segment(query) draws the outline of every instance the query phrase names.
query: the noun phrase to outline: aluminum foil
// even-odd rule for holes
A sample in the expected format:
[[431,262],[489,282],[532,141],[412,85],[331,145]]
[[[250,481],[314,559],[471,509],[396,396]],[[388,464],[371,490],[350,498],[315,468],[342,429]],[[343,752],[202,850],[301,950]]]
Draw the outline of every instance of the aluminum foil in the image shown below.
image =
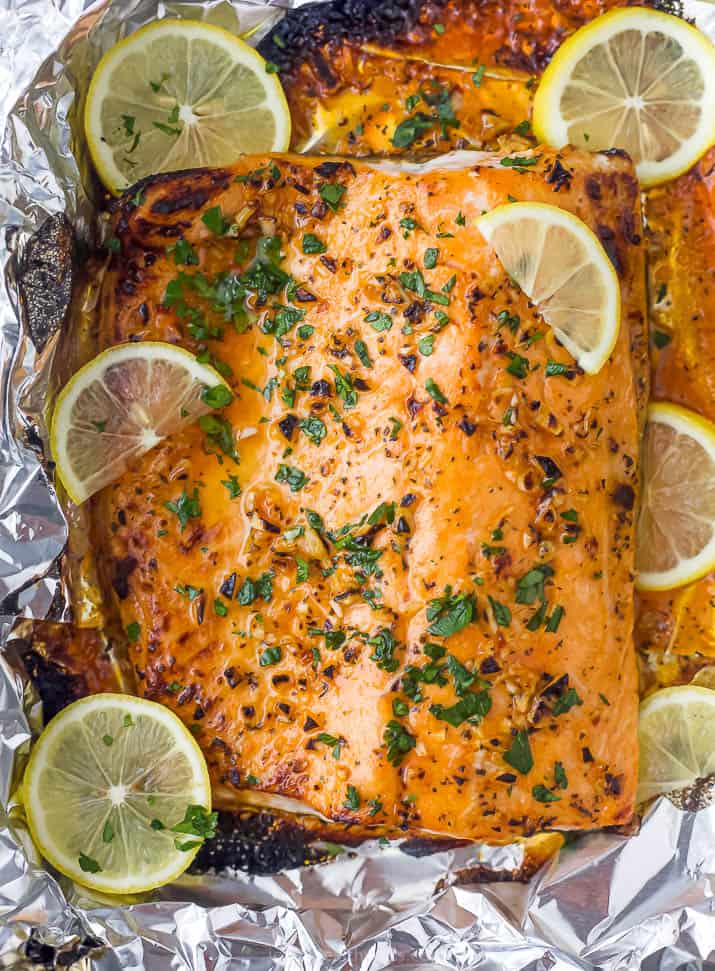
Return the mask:
[[[715,969],[715,808],[708,785],[688,800],[659,799],[633,836],[603,832],[581,837],[566,847],[528,883],[507,880],[524,862],[521,847],[467,847],[415,858],[396,846],[363,845],[328,862],[267,877],[233,873],[186,877],[141,901],[98,899],[47,872],[29,840],[14,794],[41,711],[15,650],[12,630],[17,616],[63,619],[65,605],[57,562],[67,541],[67,524],[43,466],[44,410],[56,337],[64,320],[72,282],[72,263],[43,262],[43,245],[66,238],[70,222],[80,242],[93,243],[95,217],[85,150],[75,127],[84,87],[96,61],[117,39],[156,17],[190,15],[251,34],[256,43],[295,0],[179,2],[156,0],[104,0],[90,7],[81,0],[0,0],[0,231],[0,645],[0,872],[0,967],[68,966],[98,969],[249,969],[255,971],[352,971],[468,969],[542,971],[603,968],[610,971]],[[685,12],[715,39],[715,6],[696,0],[685,0]],[[21,276],[37,292],[60,293],[60,298],[37,306],[18,283]]]

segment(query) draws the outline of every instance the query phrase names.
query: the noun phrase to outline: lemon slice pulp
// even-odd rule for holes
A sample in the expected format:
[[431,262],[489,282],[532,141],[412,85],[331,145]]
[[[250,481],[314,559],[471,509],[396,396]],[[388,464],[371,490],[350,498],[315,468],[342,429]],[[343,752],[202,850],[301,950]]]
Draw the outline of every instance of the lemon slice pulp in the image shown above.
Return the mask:
[[51,423],[51,447],[58,474],[70,498],[76,503],[81,503],[104,486],[116,480],[134,459],[145,453],[163,438],[176,432],[214,408],[228,404],[232,396],[223,378],[214,368],[199,362],[190,352],[171,344],[146,341],[117,345],[98,355],[71,378],[58,397]]
[[212,835],[216,817],[211,812],[211,790],[205,760],[192,734],[170,710],[156,703],[124,694],[101,694],[77,701],[52,718],[34,747],[23,782],[23,797],[30,831],[43,856],[62,873],[84,886],[111,893],[136,893],[162,885],[178,877],[191,862],[205,836]]
[[697,779],[704,778],[715,772],[715,691],[702,686],[689,685],[660,690],[647,698],[641,705],[639,723],[640,760],[638,801],[643,802],[656,796],[688,787]]
[[644,590],[668,590],[695,581],[715,568],[715,425],[687,409],[668,403],[650,404],[642,448],[642,492],[636,544],[637,587]]
[[85,108],[85,130],[92,157],[102,182],[113,192],[119,192],[140,179],[156,173],[196,167],[230,165],[240,154],[287,150],[290,139],[290,114],[280,82],[261,56],[240,38],[221,28],[201,22],[169,19],[153,23],[124,39],[104,55],[92,78]]
[[599,240],[580,219],[559,207],[538,203],[511,203],[496,208],[480,217],[477,224],[482,234],[494,249],[505,270],[535,304],[540,313],[578,364],[588,373],[597,373],[607,360],[617,340],[620,323],[620,288],[616,274]]
[[533,129],[539,140],[559,148],[568,143],[591,150],[624,148],[634,160],[641,183],[648,186],[672,179],[693,165],[715,139],[715,47],[705,35],[678,17],[645,8],[632,7],[611,11],[578,30],[559,49],[542,77],[534,102]]

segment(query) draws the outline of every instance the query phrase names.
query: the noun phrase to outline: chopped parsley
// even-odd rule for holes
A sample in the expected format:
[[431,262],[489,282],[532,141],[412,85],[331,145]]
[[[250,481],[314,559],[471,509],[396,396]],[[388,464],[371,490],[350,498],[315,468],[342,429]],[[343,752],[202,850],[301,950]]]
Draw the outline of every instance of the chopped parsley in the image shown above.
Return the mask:
[[280,464],[277,472],[275,476],[275,481],[281,483],[285,483],[289,485],[291,492],[296,493],[303,489],[308,482],[308,478],[303,471],[296,467],[284,464]]
[[259,657],[259,663],[261,667],[265,667],[274,665],[280,662],[282,658],[282,650],[280,646],[273,646],[267,648],[262,651]]
[[326,245],[315,235],[311,233],[307,233],[303,235],[302,242],[302,249],[303,253],[309,255],[325,253],[327,249]]
[[354,388],[351,376],[347,373],[343,374],[336,365],[328,365],[335,376],[335,386],[337,394],[342,400],[347,408],[354,407],[357,403],[358,395]]
[[223,408],[230,404],[233,399],[232,393],[226,385],[221,384],[211,387],[206,387],[201,391],[201,400],[210,407],[218,409]]
[[126,634],[128,639],[130,643],[136,643],[139,638],[141,629],[140,625],[137,621],[133,621],[127,626],[126,630]]
[[363,366],[371,370],[372,365],[367,346],[363,340],[359,339],[355,341],[354,347],[355,352]]
[[487,691],[483,691],[467,693],[451,707],[445,707],[440,704],[431,705],[429,709],[431,714],[436,718],[447,722],[454,727],[459,727],[466,719],[472,724],[478,724],[489,711],[491,707],[491,699]]
[[503,756],[505,761],[522,774],[527,774],[532,768],[534,763],[530,745],[529,737],[526,731],[522,730],[516,733],[512,740],[510,747]]
[[174,589],[179,595],[187,598],[191,602],[200,597],[203,592],[203,588],[196,587],[192,585],[177,584]]
[[407,753],[411,750],[416,747],[416,740],[400,723],[395,720],[391,720],[387,723],[382,740],[387,747],[387,757],[389,762],[396,767],[400,765]]
[[376,663],[378,668],[388,672],[393,672],[398,669],[399,664],[398,660],[395,656],[395,651],[398,644],[389,628],[382,628],[373,637],[368,640],[368,644],[373,648],[373,652],[369,658]]
[[553,576],[554,572],[553,568],[547,564],[540,564],[530,570],[517,580],[516,591],[516,603],[531,605],[538,599],[545,600],[544,585],[546,580]]
[[234,431],[228,419],[218,417],[214,415],[204,415],[199,418],[199,426],[206,436],[210,452],[214,447],[237,463],[239,460],[235,445]]
[[501,159],[500,162],[501,166],[517,169],[524,169],[536,165],[540,159],[541,156],[526,157],[526,156],[509,156]]
[[432,399],[441,404],[445,404],[449,401],[442,392],[436,382],[430,377],[425,383],[425,388]]
[[102,868],[96,860],[80,852],[78,859],[79,865],[83,872],[94,873],[102,872]]
[[538,801],[544,803],[559,801],[561,797],[552,792],[549,788],[542,784],[537,784],[532,789],[532,796]]
[[214,206],[203,213],[201,217],[203,223],[210,231],[216,235],[225,235],[229,229],[231,224],[223,215],[220,206]]
[[437,265],[439,254],[439,249],[435,247],[430,247],[425,250],[423,258],[423,262],[426,269],[434,269]]
[[571,368],[567,364],[551,360],[548,360],[546,365],[545,372],[546,377],[565,375],[571,374]]
[[299,422],[299,427],[314,445],[320,445],[327,434],[327,429],[323,421],[315,416],[307,417]]
[[243,606],[251,605],[255,600],[260,598],[267,603],[271,601],[273,594],[272,583],[275,575],[272,570],[268,570],[255,580],[247,576],[243,581],[237,595],[238,603]]
[[474,599],[470,594],[464,593],[452,595],[451,586],[446,586],[444,595],[429,602],[426,609],[426,615],[429,625],[427,629],[430,634],[441,637],[448,637],[458,632],[471,623],[474,618],[476,607]]
[[183,239],[179,239],[176,243],[167,246],[167,254],[173,255],[174,262],[178,265],[199,265],[199,260],[198,255],[191,244],[187,241]]
[[566,690],[554,703],[552,710],[553,716],[558,716],[567,712],[573,707],[582,705],[583,703],[575,688],[571,687]]
[[342,747],[345,743],[344,739],[336,737],[328,733],[322,732],[316,736],[315,741],[329,746],[332,750],[333,757],[336,761],[340,759]]
[[496,600],[489,595],[488,600],[493,612],[494,618],[498,626],[505,627],[509,627],[511,622],[512,617],[510,609],[505,605]]
[[389,314],[377,311],[371,311],[366,314],[364,319],[375,331],[380,332],[389,331],[393,325],[393,319]]
[[183,820],[172,827],[172,832],[191,835],[203,840],[215,836],[218,817],[218,812],[209,812],[201,805],[192,804],[187,807]]
[[230,499],[238,498],[241,494],[241,489],[239,481],[236,475],[229,475],[228,480],[222,480],[221,484],[227,489]]
[[332,211],[336,213],[340,205],[343,197],[347,190],[346,187],[338,183],[324,183],[319,188],[319,194],[321,198]]
[[343,807],[355,810],[359,809],[361,804],[361,798],[358,791],[354,785],[348,785],[346,791],[346,798]]
[[164,503],[164,507],[169,511],[175,514],[179,520],[181,531],[185,529],[190,519],[201,518],[201,511],[198,488],[196,486],[190,496],[184,487],[180,496],[177,500]]
[[404,120],[400,123],[396,127],[392,137],[392,145],[398,148],[405,148],[411,146],[414,141],[433,128],[435,119],[421,111],[419,111],[412,116]]
[[568,788],[568,781],[566,772],[563,765],[560,761],[556,761],[554,765],[554,781],[557,788],[565,789]]
[[529,369],[529,360],[521,355],[514,352],[507,352],[510,362],[505,369],[509,373],[518,378],[522,379],[527,377]]
[[432,355],[434,347],[435,338],[435,334],[428,334],[421,337],[418,342],[418,348],[421,354],[428,357]]

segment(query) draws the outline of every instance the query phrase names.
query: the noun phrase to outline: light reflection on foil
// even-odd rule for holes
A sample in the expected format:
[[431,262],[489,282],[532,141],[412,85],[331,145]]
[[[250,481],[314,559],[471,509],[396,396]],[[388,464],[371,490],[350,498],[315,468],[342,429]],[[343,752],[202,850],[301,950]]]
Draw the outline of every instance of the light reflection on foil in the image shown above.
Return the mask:
[[[715,922],[712,881],[715,870],[715,806],[694,813],[663,798],[652,808],[635,837],[601,833],[578,839],[529,882],[468,883],[470,870],[484,866],[503,873],[518,870],[524,855],[518,846],[495,848],[468,847],[417,858],[370,843],[331,862],[267,877],[239,873],[184,878],[142,903],[99,900],[46,872],[28,837],[14,792],[41,712],[10,640],[0,662],[0,966],[25,966],[28,938],[34,959],[66,963],[75,957],[92,969],[249,969],[253,971],[413,971],[529,969],[533,971],[603,968],[613,971],[715,968]],[[74,81],[85,82],[100,55],[120,37],[157,16],[201,16],[233,29],[255,29],[254,42],[280,17],[280,3],[157,3],[150,0],[119,0],[84,10],[82,0],[0,0],[0,122],[6,126],[0,159],[0,377],[0,445],[4,458],[0,471],[0,634],[5,644],[14,616],[62,618],[65,606],[56,561],[67,539],[64,518],[38,458],[47,432],[42,418],[55,333],[63,321],[63,303],[45,308],[38,328],[22,307],[15,279],[33,233],[51,216],[68,215],[80,239],[90,240],[94,212],[85,190],[87,160],[70,129],[75,114]],[[715,38],[715,6],[686,0],[686,12]]]

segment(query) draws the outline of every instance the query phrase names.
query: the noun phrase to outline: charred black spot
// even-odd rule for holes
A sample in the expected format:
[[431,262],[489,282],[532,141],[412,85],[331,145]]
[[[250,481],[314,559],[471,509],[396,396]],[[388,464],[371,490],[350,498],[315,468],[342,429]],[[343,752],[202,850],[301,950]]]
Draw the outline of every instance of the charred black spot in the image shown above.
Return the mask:
[[464,415],[457,424],[457,427],[469,437],[471,437],[476,431],[477,425],[471,421]]
[[600,182],[595,176],[592,175],[587,177],[585,184],[586,194],[594,201],[600,201],[602,197],[602,192]]
[[326,161],[317,166],[314,171],[318,175],[323,178],[330,178],[338,172],[346,172],[354,176],[354,167],[348,162],[343,161],[339,162],[331,161]]
[[559,192],[562,188],[569,189],[571,183],[572,175],[562,164],[558,157],[554,162],[546,179],[547,183],[552,184],[555,192]]
[[38,351],[42,351],[49,338],[60,328],[69,305],[74,275],[74,235],[69,221],[62,215],[54,215],[45,220],[40,228],[29,240],[18,269],[18,288],[31,339]]
[[634,507],[635,497],[634,489],[629,484],[619,484],[614,490],[612,494],[612,498],[615,504],[620,506],[625,509],[630,510]]
[[45,724],[65,707],[87,694],[87,688],[83,677],[67,672],[59,665],[34,650],[29,650],[23,658],[27,672],[38,692],[43,704],[43,713]]
[[[425,5],[425,0],[384,0],[378,4],[373,0],[334,0],[334,2],[310,4],[290,11],[271,33],[260,43],[258,50],[269,60],[278,64],[281,70],[285,71],[305,60],[310,60],[321,79],[330,86],[335,83],[335,77],[321,50],[324,46],[335,47],[347,39],[354,43],[379,40],[383,44],[406,35],[418,22]],[[434,6],[443,6],[443,0],[439,0]]]
[[[33,928],[24,947],[24,955],[33,966],[50,969],[73,967],[81,962],[94,952],[98,952],[106,946],[104,941],[93,936],[84,936],[81,941],[57,947],[44,943],[36,937],[37,930]],[[100,957],[99,953],[93,956]]]
[[295,291],[295,298],[297,302],[314,302],[317,300],[316,296],[309,291],[303,287],[297,287]]
[[313,397],[330,397],[332,393],[331,384],[325,379],[320,379],[312,384],[310,391],[310,395]]
[[225,578],[220,587],[219,592],[225,597],[232,600],[234,593],[237,579],[237,575],[235,572]]
[[129,594],[129,578],[138,565],[136,558],[130,555],[126,557],[119,559],[114,562],[114,570],[111,582],[113,588],[119,599],[126,599]]
[[182,194],[173,197],[169,195],[162,195],[152,203],[150,211],[155,214],[169,215],[184,210],[199,210],[205,206],[210,197],[210,189],[197,187],[189,189]]
[[480,672],[483,674],[490,674],[499,672],[501,669],[496,659],[492,655],[483,660],[480,665]]
[[622,274],[622,264],[617,250],[615,233],[610,227],[600,224],[596,228],[596,232],[614,268],[618,274]]
[[555,462],[549,456],[535,455],[534,457],[547,478],[557,479],[562,476],[562,472]]
[[210,869],[236,868],[250,873],[263,874],[276,873],[286,869],[321,861],[325,855],[309,847],[310,837],[295,822],[278,818],[267,813],[244,813],[236,814],[221,812],[219,816],[216,836],[203,844],[190,869],[192,873],[203,873]]
[[293,414],[288,414],[278,422],[278,426],[282,434],[288,441],[292,440],[294,432],[298,425],[299,419]]

